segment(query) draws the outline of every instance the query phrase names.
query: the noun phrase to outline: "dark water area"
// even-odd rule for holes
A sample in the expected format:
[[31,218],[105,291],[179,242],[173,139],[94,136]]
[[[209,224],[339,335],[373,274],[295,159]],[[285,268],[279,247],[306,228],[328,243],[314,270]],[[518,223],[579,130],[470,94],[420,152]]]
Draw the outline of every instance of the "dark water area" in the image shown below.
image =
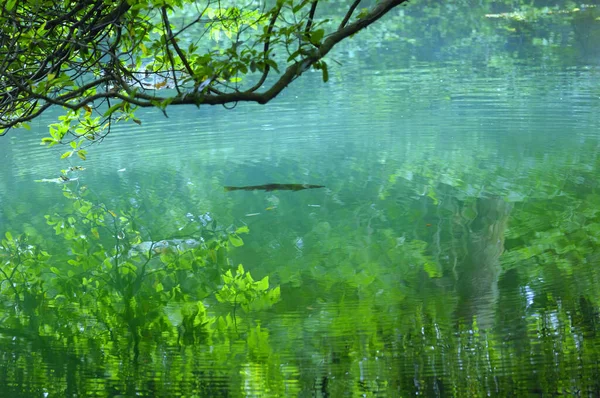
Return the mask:
[[[4,238],[0,281],[0,397],[122,396],[209,397],[242,396],[597,396],[600,392],[600,183],[600,68],[597,63],[542,64],[506,56],[503,62],[394,60],[402,54],[383,55],[376,65],[344,51],[335,55],[346,65],[333,70],[326,85],[318,74],[307,74],[266,107],[239,103],[235,109],[170,107],[167,115],[147,110],[137,113],[143,125],[119,124],[105,141],[91,148],[88,160],[58,159],[65,148],[48,149],[38,145],[53,117],[41,118],[30,133],[22,130],[0,140],[0,231],[12,233]],[[249,186],[271,183],[319,184],[326,188],[291,191],[224,191],[223,186]],[[64,185],[34,180],[57,178],[61,169],[79,165],[86,169],[70,173],[79,180]]]

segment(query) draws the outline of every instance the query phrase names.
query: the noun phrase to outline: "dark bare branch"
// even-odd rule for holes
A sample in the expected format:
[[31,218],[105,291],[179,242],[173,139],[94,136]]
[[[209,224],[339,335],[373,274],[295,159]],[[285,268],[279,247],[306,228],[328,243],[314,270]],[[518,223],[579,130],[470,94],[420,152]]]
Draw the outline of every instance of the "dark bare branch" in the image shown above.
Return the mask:
[[344,18],[340,24],[338,30],[344,28],[350,19],[353,13],[358,6],[360,4],[361,0],[355,0],[353,4],[350,7]]
[[309,12],[308,18],[305,29],[305,33],[307,34],[310,32],[318,3],[318,0],[313,0],[311,6],[311,8]]
[[268,63],[269,56],[269,52],[272,32],[278,17],[281,11],[282,3],[280,3],[273,11],[266,33],[266,37],[263,49],[264,58],[265,65],[264,70],[258,82],[254,86],[247,90],[247,92],[254,92],[262,86],[266,80],[271,69],[271,67]]

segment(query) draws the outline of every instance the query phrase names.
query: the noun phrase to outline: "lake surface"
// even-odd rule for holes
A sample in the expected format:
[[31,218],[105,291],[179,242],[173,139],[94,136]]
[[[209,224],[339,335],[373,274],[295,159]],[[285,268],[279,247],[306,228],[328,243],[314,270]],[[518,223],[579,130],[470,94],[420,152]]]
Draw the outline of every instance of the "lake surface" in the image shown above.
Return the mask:
[[[66,148],[48,149],[37,145],[53,117],[40,119],[31,132],[18,131],[1,140],[0,218],[2,233],[25,234],[11,252],[8,242],[0,255],[3,264],[0,339],[0,396],[170,396],[518,396],[545,395],[594,396],[600,392],[600,112],[600,67],[586,64],[567,66],[531,62],[491,67],[468,62],[396,62],[391,56],[375,68],[349,57],[347,68],[337,67],[326,85],[316,73],[299,80],[267,107],[239,104],[234,109],[169,107],[168,118],[153,110],[138,113],[143,125],[119,124],[104,142],[91,148],[88,161],[58,158]],[[291,191],[225,191],[223,186],[249,186],[271,183],[319,184],[326,188]],[[58,177],[62,168],[83,165],[64,197],[63,185],[33,181]],[[83,190],[104,222],[85,220],[76,204]],[[240,263],[256,282],[268,276],[268,288],[251,284],[244,274],[231,284],[221,276],[229,269],[233,279]],[[35,268],[38,261],[46,265],[42,276],[29,280],[28,267]],[[23,258],[37,246],[50,254]],[[70,225],[83,230],[65,238]],[[120,266],[119,282],[109,277]],[[145,254],[131,251],[145,243]],[[223,287],[239,290],[226,297]],[[106,278],[90,266],[106,270]]]

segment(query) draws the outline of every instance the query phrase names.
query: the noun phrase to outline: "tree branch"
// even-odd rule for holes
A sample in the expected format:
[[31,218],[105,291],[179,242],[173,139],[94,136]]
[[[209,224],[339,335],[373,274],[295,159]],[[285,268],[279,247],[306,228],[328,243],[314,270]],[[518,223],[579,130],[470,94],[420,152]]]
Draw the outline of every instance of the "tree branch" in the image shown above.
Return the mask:
[[[81,20],[66,26],[54,22],[64,30],[54,32],[45,46],[26,59],[27,67],[38,66],[30,73],[24,66],[19,69],[17,60],[19,43],[13,43],[18,48],[10,48],[6,55],[14,60],[1,63],[2,77],[1,87],[4,92],[0,99],[0,129],[6,129],[34,119],[53,104],[73,110],[77,110],[95,101],[114,98],[141,107],[153,107],[162,102],[171,105],[190,104],[221,105],[245,101],[267,104],[297,78],[321,60],[340,42],[376,22],[392,9],[409,0],[382,0],[361,18],[349,23],[351,17],[361,1],[354,1],[345,15],[338,29],[326,36],[319,47],[307,46],[298,54],[299,59],[288,66],[273,84],[263,92],[257,92],[265,82],[270,72],[270,54],[274,38],[277,21],[281,19],[281,12],[284,2],[279,2],[271,12],[269,23],[259,41],[263,41],[263,51],[257,58],[262,57],[264,64],[263,72],[258,82],[245,91],[222,92],[211,86],[207,89],[180,93],[174,97],[159,97],[156,90],[149,90],[130,82],[135,76],[126,66],[124,56],[129,56],[133,62],[136,42],[145,34],[123,42],[126,48],[117,53],[117,44],[121,39],[121,30],[137,21],[133,15],[128,25],[114,24],[127,15],[130,8],[128,1],[123,1],[115,8],[110,9],[105,1],[96,0],[87,2],[88,7],[97,9],[99,14],[90,18],[84,18],[86,26],[81,26]],[[58,70],[75,72],[71,75],[87,84],[75,83],[78,87],[72,90],[62,84],[52,85],[49,78],[49,92],[39,93],[31,87],[32,77],[43,79]],[[198,83],[185,52],[178,46],[170,26],[166,8],[162,8],[162,16],[165,32],[168,61],[171,65],[170,71],[175,78],[175,61],[169,49],[169,43],[180,58],[187,73]],[[98,79],[86,82],[81,71],[86,71],[88,67],[97,67],[104,70],[105,75]],[[92,45],[90,56],[78,49],[96,41],[99,35],[107,40],[107,49]],[[318,0],[313,0],[304,32],[309,32],[312,26]],[[56,48],[51,43],[61,31],[67,34],[67,39]],[[75,19],[78,14],[71,11],[54,19],[55,21]],[[111,81],[117,88],[99,92],[103,84],[107,86]],[[83,97],[86,91],[98,87],[98,92]],[[227,65],[228,60],[221,60],[219,65]],[[34,16],[33,30],[39,20]],[[89,8],[79,6],[81,13]],[[110,57],[110,61],[101,61],[103,57]],[[79,30],[84,31],[83,36],[78,35]]]
[[309,12],[307,23],[305,29],[305,33],[307,34],[309,33],[312,26],[313,21],[316,10],[318,4],[318,0],[313,0],[310,11]]
[[344,18],[340,24],[338,30],[344,28],[348,22],[352,15],[355,10],[361,1],[362,0],[355,0],[355,1],[351,6],[346,14]]
[[263,93],[247,92],[243,92],[225,93],[217,96],[209,95],[204,95],[184,96],[180,98],[175,98],[170,105],[185,104],[199,104],[220,105],[232,102],[240,102],[245,101],[256,102],[260,104],[265,104],[274,98],[294,80],[313,65],[327,55],[336,44],[374,23],[382,17],[393,8],[409,0],[383,0],[366,15],[362,18],[340,29],[330,35],[324,40],[319,48],[314,48],[310,54],[299,61],[288,67],[275,84]]
[[247,92],[254,92],[262,86],[266,80],[271,68],[267,61],[269,57],[269,51],[271,40],[271,36],[276,22],[281,10],[283,3],[280,3],[273,12],[273,14],[270,20],[268,28],[267,27],[266,37],[263,49],[264,57],[263,57],[265,64],[264,70],[262,75],[258,82],[254,86],[247,90]]
[[167,22],[165,26],[168,34],[169,40],[172,43],[173,47],[180,58],[190,76],[196,83],[196,77],[193,70],[190,65],[189,62],[177,43],[176,39],[176,35],[173,35],[172,31],[168,22],[167,13],[165,7],[163,7],[163,19]]
[[[177,78],[175,70],[175,62],[171,52],[169,48],[169,41],[165,39],[165,50],[169,59],[171,66],[171,70],[174,83],[176,89],[179,95],[181,92],[177,83]],[[172,36],[170,25],[168,18],[166,7],[162,7],[162,14],[163,24],[168,33],[168,37]],[[188,63],[188,70],[192,78],[194,77],[193,72],[192,73]],[[175,40],[173,38],[172,43],[176,46]],[[186,57],[181,57],[183,62]]]

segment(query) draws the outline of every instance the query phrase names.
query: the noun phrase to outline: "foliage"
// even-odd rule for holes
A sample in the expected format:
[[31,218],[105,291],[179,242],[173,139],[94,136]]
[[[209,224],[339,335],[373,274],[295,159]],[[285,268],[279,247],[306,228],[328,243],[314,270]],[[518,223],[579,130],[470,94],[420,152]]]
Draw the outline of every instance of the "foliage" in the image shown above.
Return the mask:
[[268,307],[279,298],[279,289],[269,290],[269,280],[268,275],[259,281],[254,281],[250,273],[244,271],[243,267],[240,263],[234,276],[229,269],[223,276],[223,285],[219,292],[216,293],[217,300],[231,304],[235,307],[239,304],[246,312],[253,308],[262,307]]
[[279,0],[273,3],[250,2],[242,7],[234,2],[185,0],[169,1],[130,1],[109,2],[97,0],[52,2],[54,1],[32,1],[6,2],[0,10],[1,34],[0,88],[5,94],[0,104],[0,128],[4,130],[15,126],[28,127],[27,123],[52,106],[61,106],[68,112],[50,127],[50,135],[42,141],[50,146],[64,142],[72,142],[72,150],[66,156],[76,153],[84,159],[83,147],[106,136],[115,121],[128,120],[142,124],[133,114],[137,107],[157,107],[165,111],[168,105],[185,104],[226,104],[247,101],[266,103],[307,70],[312,68],[322,71],[324,81],[328,81],[328,65],[323,59],[335,45],[372,24],[406,0],[386,0],[355,14],[358,1],[348,5],[337,16],[335,26],[324,27],[328,19],[320,16],[318,0],[311,1]]
[[[3,227],[26,232],[6,235],[1,252],[0,349],[4,354],[0,374],[1,393],[10,396],[395,396],[596,395],[599,390],[598,311],[600,300],[598,260],[598,142],[587,126],[596,124],[594,70],[553,68],[544,57],[543,71],[517,65],[524,54],[498,52],[516,32],[505,29],[512,17],[487,18],[472,2],[453,3],[461,10],[471,5],[482,19],[452,18],[452,24],[440,23],[448,3],[432,2],[421,19],[431,21],[430,35],[406,46],[421,61],[435,52],[423,51],[442,34],[444,46],[438,54],[447,57],[468,48],[472,36],[491,46],[482,66],[468,71],[468,59],[440,64],[402,61],[396,53],[386,56],[375,46],[362,49],[376,57],[358,57],[368,67],[379,61],[376,73],[355,72],[361,87],[338,91],[328,108],[321,102],[301,102],[319,112],[300,114],[311,132],[300,152],[295,131],[282,129],[264,145],[256,133],[250,145],[181,136],[173,147],[146,163],[137,158],[159,153],[152,136],[138,142],[134,153],[128,149],[129,135],[114,137],[126,150],[128,172],[111,171],[113,156],[86,176],[100,183],[87,191],[73,188],[83,177],[67,185],[62,199],[46,194],[57,186],[30,182],[39,176],[23,151],[10,152],[5,168],[13,170],[3,187]],[[521,46],[554,53],[556,46],[540,44],[550,33],[545,26],[564,28],[579,14],[529,12],[521,5],[525,18]],[[328,186],[319,192],[224,193],[222,186],[234,182],[263,183],[263,178],[289,182],[303,177]],[[244,134],[263,120],[255,109],[227,116],[239,122],[226,124],[209,112],[208,123]],[[383,43],[379,35],[392,34],[397,18],[387,18],[359,37]],[[298,111],[291,106],[288,114],[277,113],[281,126],[298,122]],[[513,5],[497,1],[489,14],[519,13]],[[417,6],[404,9],[403,22],[418,24]],[[35,219],[33,209],[50,207],[46,225]],[[469,23],[486,28],[460,40]],[[185,119],[173,132],[198,128]],[[332,135],[329,126],[344,131],[344,138]],[[364,134],[388,126],[385,134]],[[103,199],[91,199],[101,186]],[[545,25],[554,17],[565,23]],[[278,287],[264,291],[268,280]],[[97,148],[114,155],[112,147]],[[38,189],[22,190],[28,182]],[[538,145],[541,133],[547,146]]]
[[[244,243],[238,235],[249,231],[247,226],[230,231],[218,227],[214,220],[210,225],[191,220],[177,236],[155,241],[142,241],[143,233],[134,228],[135,218],[125,210],[119,215],[102,204],[96,204],[85,199],[89,192],[84,189],[72,190],[65,185],[62,192],[72,203],[64,213],[46,216],[47,222],[64,241],[55,252],[43,250],[30,244],[26,235],[14,236],[7,231],[0,247],[0,270],[4,325],[3,332],[25,328],[32,338],[68,336],[72,339],[91,338],[101,344],[119,344],[124,335],[138,358],[141,339],[153,336],[177,336],[175,341],[180,344],[189,344],[199,339],[205,339],[220,326],[215,317],[207,312],[204,304],[215,294],[220,301],[224,291],[239,298],[246,311],[258,295],[271,298],[261,304],[261,308],[268,308],[279,297],[279,288],[269,289],[268,278],[254,283],[249,272],[242,272],[249,286],[239,283],[230,284],[231,274],[227,253],[232,241],[237,247]],[[225,284],[221,287],[221,277]]]

